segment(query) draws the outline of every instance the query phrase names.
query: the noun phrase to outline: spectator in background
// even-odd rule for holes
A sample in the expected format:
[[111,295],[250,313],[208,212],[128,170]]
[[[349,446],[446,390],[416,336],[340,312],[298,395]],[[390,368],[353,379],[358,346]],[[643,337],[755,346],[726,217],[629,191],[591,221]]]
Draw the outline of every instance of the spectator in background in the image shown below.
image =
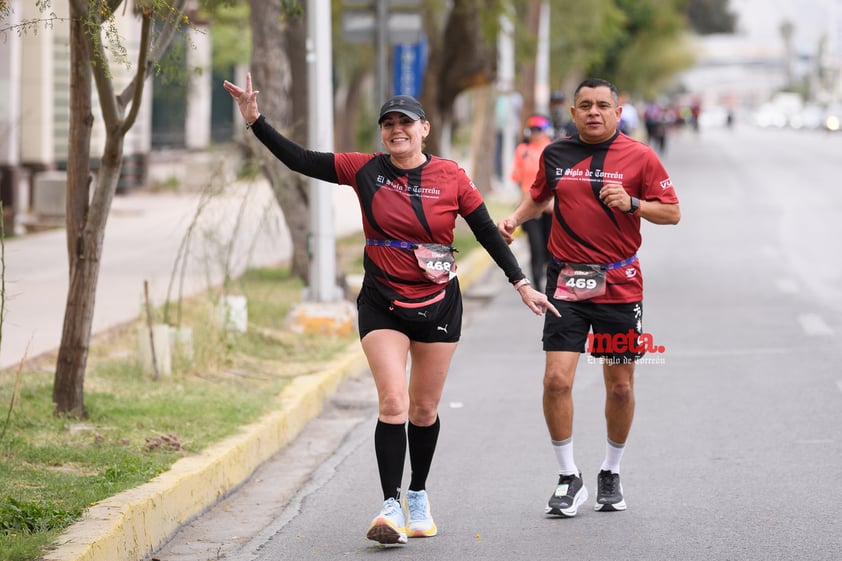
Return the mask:
[[[511,179],[520,185],[522,197],[528,197],[530,189],[534,181],[539,168],[540,158],[544,149],[551,141],[550,134],[552,126],[549,118],[543,115],[536,115],[529,116],[526,122],[525,140],[516,147],[511,167]],[[552,206],[551,201],[539,217],[528,220],[521,225],[527,236],[530,252],[530,259],[533,283],[537,291],[542,289],[544,282],[547,259],[547,243],[552,222]]]
[[501,93],[497,98],[495,105],[495,144],[494,167],[495,177],[502,180],[504,171],[503,166],[504,148],[506,144],[505,136],[509,134],[517,135],[519,125],[521,121],[521,111],[523,103],[523,99],[519,92],[514,91],[509,93]]
[[647,105],[644,115],[644,118],[647,136],[647,143],[655,148],[661,154],[665,152],[666,146],[666,133],[667,135],[666,116],[664,110],[659,103],[653,102]]
[[700,132],[699,131],[699,121],[701,113],[701,101],[695,98],[690,108],[692,130],[696,133]]
[[629,136],[634,136],[635,131],[639,125],[639,117],[636,108],[630,100],[630,96],[626,93],[622,93],[619,98],[621,109],[622,107],[622,112],[619,124],[619,130]]
[[570,108],[567,103],[565,94],[558,90],[551,92],[550,101],[550,117],[552,121],[553,131],[553,138],[557,138],[567,136],[576,136],[578,132],[575,125],[570,117]]

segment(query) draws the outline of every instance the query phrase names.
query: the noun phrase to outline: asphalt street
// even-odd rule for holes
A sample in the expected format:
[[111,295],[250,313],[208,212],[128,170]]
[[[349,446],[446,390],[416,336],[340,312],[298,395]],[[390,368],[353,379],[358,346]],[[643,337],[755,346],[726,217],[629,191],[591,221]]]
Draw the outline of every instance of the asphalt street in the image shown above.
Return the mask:
[[[838,258],[842,227],[842,192],[838,184],[842,136],[806,131],[765,131],[738,126],[736,130],[708,130],[671,137],[664,159],[681,200],[683,219],[678,226],[644,225],[644,247],[640,254],[645,280],[644,329],[665,352],[650,355],[638,366],[636,380],[637,412],[621,471],[628,511],[617,513],[593,512],[591,499],[573,519],[546,518],[543,507],[554,487],[557,469],[541,413],[541,320],[527,311],[496,269],[466,294],[468,321],[450,373],[440,411],[442,431],[428,487],[439,536],[388,547],[364,540],[367,525],[381,504],[372,439],[377,403],[367,374],[348,380],[327,409],[295,442],[258,470],[252,480],[182,531],[152,557],[165,561],[224,559],[232,561],[323,559],[500,560],[570,559],[585,560],[836,560],[842,558],[842,523],[834,511],[842,496],[838,482],[842,473],[842,379],[838,335],[842,327],[842,263]],[[574,436],[576,459],[592,495],[605,444],[601,368],[583,355],[574,391],[576,410]]]

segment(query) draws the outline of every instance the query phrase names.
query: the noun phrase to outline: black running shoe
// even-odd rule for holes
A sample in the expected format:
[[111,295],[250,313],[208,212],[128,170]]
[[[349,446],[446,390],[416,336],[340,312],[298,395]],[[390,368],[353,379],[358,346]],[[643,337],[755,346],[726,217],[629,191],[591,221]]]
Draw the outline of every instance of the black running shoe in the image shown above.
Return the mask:
[[613,511],[621,511],[626,510],[626,504],[623,497],[622,486],[620,482],[620,475],[606,470],[601,470],[598,475],[597,485],[598,489],[596,503],[594,509],[598,511],[608,512]]
[[579,475],[560,475],[558,483],[554,492],[548,502],[545,510],[546,514],[567,517],[574,517],[577,513],[578,507],[588,499],[588,493],[580,473]]

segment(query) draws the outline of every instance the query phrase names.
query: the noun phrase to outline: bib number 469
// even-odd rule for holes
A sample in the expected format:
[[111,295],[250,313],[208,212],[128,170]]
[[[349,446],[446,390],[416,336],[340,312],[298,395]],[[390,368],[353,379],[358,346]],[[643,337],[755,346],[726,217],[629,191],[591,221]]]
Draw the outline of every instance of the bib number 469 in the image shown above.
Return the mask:
[[597,287],[597,281],[592,278],[569,278],[565,285],[570,288],[592,290]]
[[565,263],[560,269],[553,298],[561,300],[574,301],[587,300],[604,295],[606,286],[606,275],[605,270],[601,265]]

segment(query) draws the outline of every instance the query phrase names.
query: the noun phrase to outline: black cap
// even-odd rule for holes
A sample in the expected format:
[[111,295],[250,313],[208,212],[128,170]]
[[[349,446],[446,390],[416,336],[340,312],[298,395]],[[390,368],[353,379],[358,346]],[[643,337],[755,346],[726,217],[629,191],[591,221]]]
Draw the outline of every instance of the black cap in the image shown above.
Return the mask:
[[420,103],[414,97],[405,95],[399,95],[391,98],[384,103],[381,108],[378,124],[382,123],[387,113],[394,112],[399,112],[409,117],[413,120],[424,119],[426,118],[424,110]]
[[550,99],[551,102],[565,102],[566,100],[566,96],[563,92],[558,90],[555,90],[551,92]]

